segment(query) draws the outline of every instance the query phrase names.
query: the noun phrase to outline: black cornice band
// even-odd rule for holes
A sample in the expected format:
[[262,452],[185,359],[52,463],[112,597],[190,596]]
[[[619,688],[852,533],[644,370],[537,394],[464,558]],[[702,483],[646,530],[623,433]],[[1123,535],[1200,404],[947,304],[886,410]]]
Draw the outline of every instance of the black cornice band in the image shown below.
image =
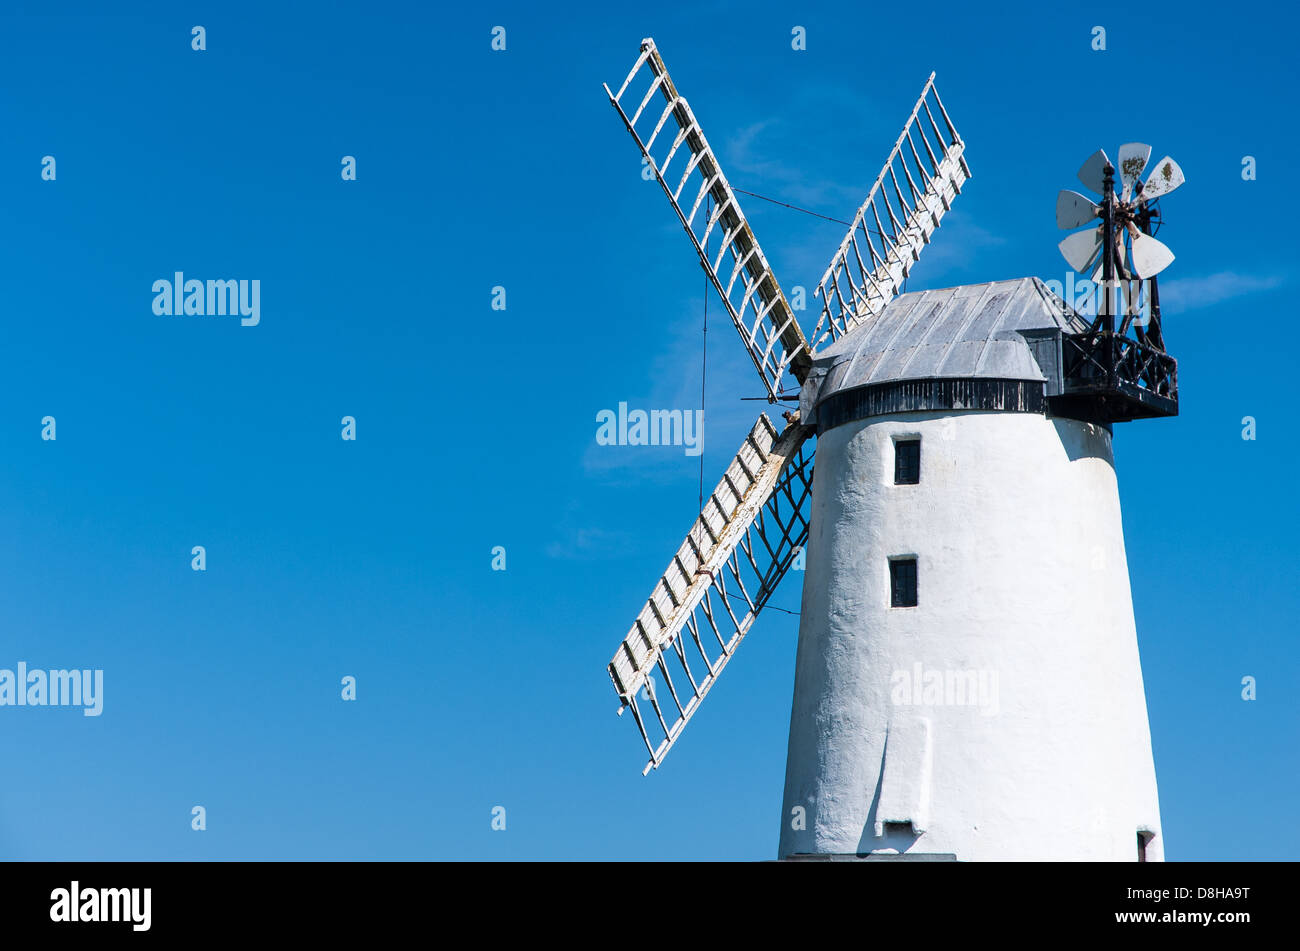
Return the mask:
[[1018,412],[1046,414],[1048,407],[1044,383],[1039,381],[973,378],[945,378],[885,382],[837,392],[819,404],[816,417],[818,434],[843,424],[871,417],[897,413],[953,410]]

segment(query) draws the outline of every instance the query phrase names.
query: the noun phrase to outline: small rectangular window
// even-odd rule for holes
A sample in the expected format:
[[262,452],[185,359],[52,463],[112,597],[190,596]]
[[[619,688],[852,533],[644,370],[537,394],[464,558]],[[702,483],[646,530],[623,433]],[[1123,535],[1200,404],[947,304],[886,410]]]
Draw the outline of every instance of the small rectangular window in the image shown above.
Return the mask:
[[890,561],[891,607],[911,607],[917,605],[917,563],[915,559],[896,559]]
[[895,442],[895,469],[894,478],[895,484],[918,484],[920,471],[920,439],[900,439]]

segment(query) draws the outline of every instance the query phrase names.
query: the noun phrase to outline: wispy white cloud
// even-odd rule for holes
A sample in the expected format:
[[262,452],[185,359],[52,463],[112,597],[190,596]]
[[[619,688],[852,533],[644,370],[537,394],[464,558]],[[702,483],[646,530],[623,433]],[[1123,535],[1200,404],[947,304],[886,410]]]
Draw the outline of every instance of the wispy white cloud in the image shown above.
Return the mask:
[[1008,242],[1004,236],[980,224],[972,217],[955,209],[944,216],[938,236],[922,252],[921,261],[925,269],[918,265],[917,275],[927,281],[926,286],[935,286],[928,276],[933,275],[941,280],[948,276],[949,271],[968,268],[977,262],[988,249],[1004,245]]
[[1276,288],[1285,283],[1285,277],[1278,275],[1248,275],[1230,271],[1223,271],[1203,277],[1172,280],[1159,286],[1162,308],[1180,311],[1186,311],[1210,306],[1232,299]]
[[633,536],[628,532],[611,531],[596,527],[577,528],[569,526],[561,529],[561,537],[550,543],[546,549],[547,556],[554,559],[584,561],[624,556],[634,550]]
[[[652,353],[644,362],[645,376],[630,377],[627,391],[610,393],[604,405],[591,407],[590,441],[581,462],[587,476],[668,484],[696,478],[701,459],[685,453],[685,446],[617,446],[596,444],[596,412],[602,409],[617,410],[617,402],[626,401],[629,409],[697,411],[701,406],[701,364],[704,341],[702,332],[704,288],[701,281],[690,289],[696,300],[680,301],[656,333],[647,337]],[[741,399],[763,395],[763,385],[716,294],[709,289],[707,396],[700,446],[704,457],[704,483],[711,488],[761,411],[768,411],[780,426],[779,414],[765,402]],[[689,244],[683,239],[682,255],[691,256]]]
[[[847,185],[827,178],[810,177],[807,164],[795,164],[768,156],[799,154],[808,146],[794,141],[798,133],[786,128],[787,123],[780,119],[772,118],[750,124],[726,139],[723,158],[728,176],[734,185],[779,192],[773,197],[826,214],[845,215],[845,209],[856,209],[866,195],[858,184]],[[757,144],[761,136],[767,141],[761,145]]]

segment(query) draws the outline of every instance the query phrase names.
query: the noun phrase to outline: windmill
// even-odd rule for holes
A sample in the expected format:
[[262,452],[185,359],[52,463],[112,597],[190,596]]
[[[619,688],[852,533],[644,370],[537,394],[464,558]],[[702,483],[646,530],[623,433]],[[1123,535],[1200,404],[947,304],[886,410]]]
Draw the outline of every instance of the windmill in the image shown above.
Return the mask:
[[[799,396],[782,429],[761,413],[607,666],[623,712],[630,711],[649,755],[643,774],[661,765],[801,552],[806,558],[779,853],[782,858],[1159,858],[1159,812],[1110,441],[1112,422],[1177,413],[1176,366],[1157,339],[1128,337],[1131,321],[1085,320],[1034,277],[900,295],[903,283],[970,175],[962,142],[930,77],[814,293],[822,308],[811,335],[805,336],[691,107],[676,87],[653,40],[646,39],[624,83],[607,94],[681,222],[773,402]],[[1115,266],[1114,233],[1131,222],[1148,237],[1150,202],[1131,210],[1127,177],[1119,202],[1102,174],[1103,202],[1068,203],[1063,219],[1075,227],[1102,216],[1101,239],[1113,253],[1089,255]],[[1144,275],[1148,246],[1139,238],[1137,274]]]

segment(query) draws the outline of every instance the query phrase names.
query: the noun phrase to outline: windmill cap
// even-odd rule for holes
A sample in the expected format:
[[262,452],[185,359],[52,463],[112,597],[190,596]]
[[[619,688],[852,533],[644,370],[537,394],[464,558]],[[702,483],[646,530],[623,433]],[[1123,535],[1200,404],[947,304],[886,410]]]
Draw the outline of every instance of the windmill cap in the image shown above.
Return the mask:
[[1035,355],[1032,340],[1085,331],[1089,323],[1060,300],[1039,278],[1030,277],[916,292],[897,296],[877,318],[868,320],[815,355],[813,367],[799,399],[805,420],[811,421],[810,411],[837,393],[878,384],[915,380],[995,380],[1047,382],[1048,378]]

